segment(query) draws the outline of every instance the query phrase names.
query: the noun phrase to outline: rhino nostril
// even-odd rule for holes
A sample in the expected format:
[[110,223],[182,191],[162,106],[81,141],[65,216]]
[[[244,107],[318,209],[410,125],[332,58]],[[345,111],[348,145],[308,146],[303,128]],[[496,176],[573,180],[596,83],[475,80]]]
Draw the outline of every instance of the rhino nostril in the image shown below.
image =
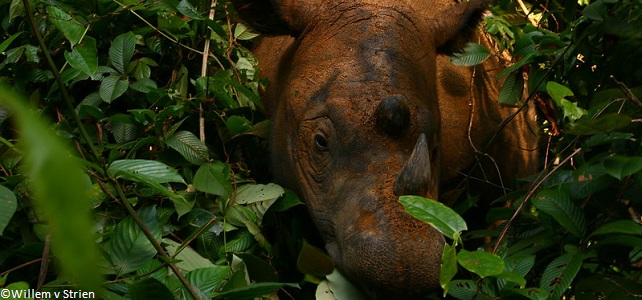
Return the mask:
[[410,121],[410,113],[406,98],[401,95],[394,95],[382,99],[377,108],[375,114],[377,127],[384,132],[393,137],[399,137],[409,125]]

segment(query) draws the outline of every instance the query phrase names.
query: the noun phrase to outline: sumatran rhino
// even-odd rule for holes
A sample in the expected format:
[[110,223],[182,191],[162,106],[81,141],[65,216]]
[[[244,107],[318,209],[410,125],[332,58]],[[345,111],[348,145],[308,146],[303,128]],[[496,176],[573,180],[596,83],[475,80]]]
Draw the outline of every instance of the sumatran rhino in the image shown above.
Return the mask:
[[[462,175],[476,163],[484,160],[497,162],[484,168],[486,179],[503,171],[505,180],[531,168],[535,138],[527,129],[528,118],[520,115],[496,137],[498,126],[509,112],[497,106],[496,64],[490,62],[472,69],[453,66],[445,55],[460,49],[475,36],[477,24],[486,8],[480,0],[457,4],[444,0],[334,0],[236,0],[235,6],[240,16],[258,30],[273,37],[265,37],[254,52],[270,84],[263,96],[272,120],[271,149],[273,172],[278,182],[292,189],[303,198],[335,264],[349,279],[373,298],[415,297],[437,287],[444,239],[438,231],[407,214],[398,202],[399,195],[417,195],[440,199]],[[495,148],[485,146],[495,136]]]

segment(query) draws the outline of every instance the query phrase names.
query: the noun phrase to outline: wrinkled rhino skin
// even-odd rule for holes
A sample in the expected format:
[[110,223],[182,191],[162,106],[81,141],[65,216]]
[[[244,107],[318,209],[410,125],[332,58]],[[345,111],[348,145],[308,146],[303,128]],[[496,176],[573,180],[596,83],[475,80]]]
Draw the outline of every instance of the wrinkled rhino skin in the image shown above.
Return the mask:
[[[401,195],[420,195],[437,199],[448,192],[443,187],[475,164],[476,149],[481,151],[495,133],[498,125],[513,110],[500,108],[497,104],[498,86],[494,76],[497,66],[487,63],[474,69],[451,66],[446,55],[458,50],[472,38],[485,7],[483,2],[475,1],[456,5],[447,1],[311,0],[286,0],[260,1],[238,0],[234,3],[239,14],[253,27],[274,37],[264,38],[255,51],[264,75],[272,82],[263,95],[272,120],[271,149],[273,171],[277,181],[295,191],[303,198],[335,264],[349,279],[374,299],[415,298],[437,287],[444,239],[439,232],[407,214],[396,200]],[[532,170],[536,137],[527,130],[532,117],[521,113],[497,138],[496,148],[490,147],[488,157],[493,157],[499,168],[484,168],[488,177],[500,170],[507,180]]]

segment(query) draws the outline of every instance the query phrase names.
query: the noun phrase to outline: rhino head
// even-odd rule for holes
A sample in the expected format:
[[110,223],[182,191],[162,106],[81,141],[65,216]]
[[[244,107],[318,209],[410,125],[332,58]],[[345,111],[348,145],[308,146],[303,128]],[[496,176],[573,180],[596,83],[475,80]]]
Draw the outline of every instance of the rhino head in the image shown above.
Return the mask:
[[455,5],[426,1],[347,0],[343,1],[309,0],[254,1],[240,0],[235,3],[238,12],[255,28],[273,35],[285,34],[294,38],[265,39],[255,52],[271,82],[265,96],[272,120],[271,152],[274,174],[279,182],[295,191],[303,198],[335,264],[349,279],[375,298],[398,296],[414,297],[437,287],[444,239],[438,231],[408,215],[397,201],[400,195],[418,195],[438,199],[440,176],[440,137],[440,119],[436,81],[437,75],[436,56],[461,47],[471,37],[485,6],[479,1]]

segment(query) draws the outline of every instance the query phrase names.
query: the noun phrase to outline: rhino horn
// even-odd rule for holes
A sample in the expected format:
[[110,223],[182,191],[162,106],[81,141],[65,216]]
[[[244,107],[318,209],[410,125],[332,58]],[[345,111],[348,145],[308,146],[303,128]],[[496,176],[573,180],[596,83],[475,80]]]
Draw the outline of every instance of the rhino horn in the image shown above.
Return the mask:
[[[409,159],[404,165],[394,184],[394,193],[399,196],[404,195],[415,195],[426,196],[431,190],[432,175],[431,166],[431,159],[428,145],[425,134],[422,133],[419,137],[412,153]],[[429,195],[435,197],[438,195]]]

